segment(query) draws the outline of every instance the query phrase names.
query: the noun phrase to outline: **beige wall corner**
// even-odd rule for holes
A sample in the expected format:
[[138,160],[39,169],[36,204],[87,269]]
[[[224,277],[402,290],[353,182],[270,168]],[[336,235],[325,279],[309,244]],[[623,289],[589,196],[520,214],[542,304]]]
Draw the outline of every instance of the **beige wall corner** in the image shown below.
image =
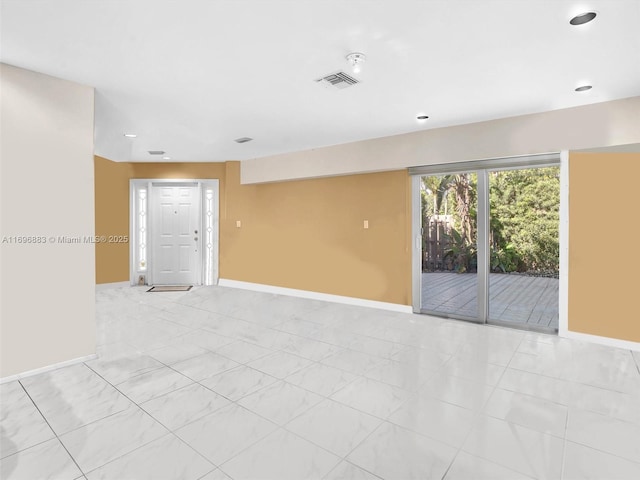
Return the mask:
[[637,218],[638,192],[638,180],[640,176],[640,153],[570,153],[569,246],[569,258],[568,327],[569,331],[640,343],[640,316],[637,302],[640,266],[640,256],[637,251],[640,228]]
[[393,170],[414,166],[554,152],[640,143],[640,96],[577,107],[442,128],[438,128],[405,134],[243,161],[242,166],[242,183],[247,184],[358,173]]
[[95,354],[95,285],[94,244],[83,239],[94,235],[93,117],[94,93],[92,88],[3,64],[0,68],[1,96],[1,238],[0,332],[1,336],[0,377],[5,377]]

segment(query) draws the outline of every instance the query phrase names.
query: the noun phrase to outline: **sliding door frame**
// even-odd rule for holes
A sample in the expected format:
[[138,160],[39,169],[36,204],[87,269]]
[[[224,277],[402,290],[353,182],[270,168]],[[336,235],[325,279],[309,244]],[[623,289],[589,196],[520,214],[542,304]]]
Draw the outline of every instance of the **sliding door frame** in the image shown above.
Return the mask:
[[[413,312],[445,317],[485,324],[493,324],[548,333],[556,333],[555,329],[533,325],[496,321],[489,319],[489,261],[490,253],[489,240],[490,218],[489,193],[489,172],[493,171],[530,168],[561,167],[561,176],[563,168],[560,152],[543,154],[491,159],[411,167],[408,171],[412,178],[412,230],[413,246],[412,269],[412,304]],[[477,238],[478,260],[477,283],[478,293],[477,318],[471,318],[440,312],[422,310],[422,211],[420,189],[422,176],[454,174],[454,173],[474,173],[477,177]],[[561,181],[560,204],[561,255],[560,264],[560,278],[563,278],[562,238],[563,186]],[[564,311],[560,311],[559,323],[562,324]]]

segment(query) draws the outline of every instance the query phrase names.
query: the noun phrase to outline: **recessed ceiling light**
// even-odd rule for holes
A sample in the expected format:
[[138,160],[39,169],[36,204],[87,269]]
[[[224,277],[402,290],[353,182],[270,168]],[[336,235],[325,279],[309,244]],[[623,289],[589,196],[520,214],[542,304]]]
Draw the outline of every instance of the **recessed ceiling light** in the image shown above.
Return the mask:
[[242,137],[234,140],[236,141],[234,142],[239,143],[246,143],[252,141],[253,139],[249,137]]
[[126,133],[123,135],[128,138],[136,138],[137,136],[136,134]]
[[171,160],[171,157],[167,156],[163,156],[162,159],[165,160]]
[[420,115],[416,117],[418,121],[419,120],[425,120],[429,118],[427,115]]
[[571,19],[569,23],[572,25],[576,26],[585,24],[591,21],[597,16],[596,12],[590,11],[592,12],[586,12],[575,16]]
[[575,89],[576,92],[580,92],[587,91],[593,88],[592,87],[591,85],[583,85],[576,88]]
[[151,155],[164,155],[166,153],[165,151],[157,150],[151,150],[147,152]]

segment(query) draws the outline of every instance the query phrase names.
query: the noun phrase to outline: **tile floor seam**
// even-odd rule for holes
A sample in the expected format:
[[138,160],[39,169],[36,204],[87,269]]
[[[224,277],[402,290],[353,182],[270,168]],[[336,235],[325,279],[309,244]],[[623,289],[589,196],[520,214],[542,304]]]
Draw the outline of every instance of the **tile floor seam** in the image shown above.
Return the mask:
[[[423,434],[414,431],[405,427],[400,426],[386,420],[384,420],[374,429],[345,456],[344,460],[346,461],[347,457],[350,455],[358,448],[386,423],[390,423],[400,429],[403,430],[409,431],[418,437],[422,437],[440,444],[449,446],[439,440],[436,440]],[[347,460],[351,463],[368,472],[380,477],[384,480],[387,480],[386,478],[373,473],[365,468],[365,467],[358,464],[351,460]],[[393,480],[395,479],[388,479]]]
[[151,444],[168,436],[173,432],[168,431],[159,437],[153,439],[140,445],[133,449],[115,457],[112,459],[85,472],[84,471],[85,475],[89,474],[106,466],[125,457],[130,454],[143,448]]
[[340,455],[318,444],[312,440],[302,436],[297,433],[287,429],[286,426],[281,427],[290,433],[328,452],[334,456],[340,458],[340,460],[327,474],[327,475],[334,469],[343,461],[350,463],[365,471],[372,474],[377,477],[385,480],[384,478],[368,470],[364,467],[355,463],[355,462],[348,460],[347,461],[347,457],[363,443],[376,431],[386,422],[376,417],[380,421],[378,425],[374,428],[359,442],[344,455]]
[[[255,415],[268,422],[276,426],[276,430],[283,427],[275,422],[257,412],[254,411],[237,402],[238,401],[231,401],[236,407],[241,408],[246,411],[253,415]],[[215,412],[210,412],[205,415],[197,420],[191,421],[180,427],[176,429],[176,431],[181,429],[187,426],[192,425],[198,421],[203,419],[216,413],[220,413],[220,409],[221,410],[230,406],[228,405],[219,409]]]
[[69,456],[80,472],[83,477],[85,473],[76,460],[71,454],[58,435],[53,429],[44,415],[23,384],[21,380],[18,380],[18,382],[21,386],[31,401],[51,430],[54,434],[56,439]]
[[328,398],[324,396],[309,390],[286,381],[282,379],[277,379],[278,381],[264,387],[241,398],[234,402],[239,406],[275,424],[280,428],[283,428],[284,425],[280,425],[256,411],[255,411],[248,407],[239,403],[242,399],[255,394],[280,382],[285,383],[293,387],[301,389],[305,391],[314,395],[322,397],[322,400],[315,403],[308,408],[301,412],[290,419],[292,420],[302,415],[310,410]]
[[[217,471],[218,470],[220,470],[219,467],[215,467],[214,469],[208,472],[194,480],[201,480]],[[233,480],[232,478],[231,480]]]
[[[348,408],[357,412],[374,418],[382,422],[386,421],[376,416],[358,409],[354,407],[337,401],[331,398],[327,397],[323,397],[323,400],[315,404],[310,408],[304,411],[293,417],[288,421],[280,427],[292,432],[290,433],[296,433],[291,430],[287,429],[287,424],[288,425],[297,419],[306,414],[322,403],[326,401],[331,401],[337,403],[342,406]],[[301,436],[299,433],[295,435]]]
[[[376,418],[382,420],[383,422],[387,420],[386,419],[365,411],[357,408],[345,403],[335,399],[331,397],[337,393],[350,385],[360,379],[365,379],[367,378],[359,374],[359,376],[335,392],[333,392],[330,396],[326,396],[313,391],[306,388],[287,381],[286,379],[279,379],[275,377],[277,381],[280,381],[301,389],[318,396],[323,397],[323,399],[318,402],[314,404],[309,408],[298,414],[290,419],[290,422],[297,418],[306,413],[314,407],[321,403],[325,400],[331,400],[344,406],[365,414]],[[270,385],[267,385],[236,400],[232,402],[235,403],[239,406],[255,414],[260,416],[266,420],[268,420],[272,423],[276,423],[264,416],[239,403],[238,402],[244,398],[254,394],[267,388],[277,382]],[[400,408],[404,403],[403,401],[402,404],[397,407]],[[283,426],[278,425],[278,427],[283,428],[284,424]]]
[[[521,475],[526,477],[530,477],[529,474],[522,471],[508,466],[491,459],[478,455],[478,454],[464,449],[464,446],[469,437],[467,437],[460,450],[466,454],[472,455],[482,459],[488,462],[490,462],[500,466],[500,467],[514,471]],[[525,429],[539,434],[539,433],[527,427],[520,427]],[[564,460],[564,450],[561,456],[561,466]],[[505,423],[510,424],[506,420]],[[540,434],[544,436],[548,434]],[[472,431],[470,431],[469,434],[470,435]],[[563,477],[559,477],[560,479]]]
[[[632,350],[629,350],[631,357],[634,362],[639,376],[640,376],[640,362]],[[640,357],[640,350],[639,352],[638,351]]]
[[[88,474],[106,466],[149,445],[171,435],[176,438],[199,456],[203,458],[206,462],[211,464],[214,468],[212,471],[219,467],[186,442],[165,425],[154,417],[148,412],[141,407],[140,407],[146,414],[150,416],[167,430],[167,433],[161,436],[143,444],[99,466],[85,473]],[[204,475],[207,475],[211,472],[208,472]]]
[[[138,403],[132,399],[127,395],[119,390],[118,391],[126,398],[130,401],[132,405],[133,405],[141,410],[156,422],[158,423],[169,432],[173,432],[159,421],[152,415],[148,412]],[[116,415],[130,408],[130,406],[125,409],[119,412],[113,413],[100,419],[91,422],[75,429],[76,430],[98,422],[105,419]],[[177,389],[170,392],[167,392],[167,394],[172,393],[180,389]],[[108,381],[102,377],[100,377],[108,383]],[[152,400],[160,397],[155,397],[149,400]],[[95,372],[99,377],[100,373]],[[190,385],[185,386],[180,388],[185,388]],[[117,389],[117,387],[111,384],[115,388]],[[145,403],[144,401],[140,403]]]
[[[210,460],[203,455],[187,442],[178,436],[175,432],[170,430],[170,434],[181,442],[191,450],[206,461],[207,462],[214,466],[214,470],[211,471],[213,471],[220,467],[216,464],[215,464]],[[206,475],[212,472],[208,472]]]
[[[116,383],[109,382],[113,387],[117,389],[117,386],[120,385],[140,376],[156,371],[161,369],[167,367],[167,365],[163,364],[150,370],[145,372],[136,374],[127,378],[127,379],[120,382]],[[91,368],[97,375],[99,373],[98,372],[92,368],[90,367],[92,366],[87,365],[87,367]],[[119,388],[118,391],[120,391]]]
[[585,444],[579,441],[573,440],[566,438],[564,443],[572,443],[598,452],[625,461],[640,467],[640,461],[633,460],[627,457],[622,456],[618,454],[612,453],[590,445]]
[[211,377],[208,377],[198,382],[195,382],[214,393],[223,397],[232,403],[236,403],[243,398],[247,396],[257,392],[277,382],[279,379],[270,375],[265,373],[243,364],[226,371],[219,374],[227,373],[237,368],[244,367],[249,368],[272,378],[276,381],[271,384],[260,387],[259,389],[243,395],[240,397],[234,400],[228,397],[221,393],[217,392],[210,387],[200,382],[210,379],[218,375],[218,374]]
[[[357,377],[352,380],[348,382],[337,390],[328,395],[324,395],[300,385],[298,385],[286,380],[286,377],[281,380],[291,385],[305,390],[308,392],[321,396],[326,399],[330,399],[336,401],[336,400],[330,398],[337,393],[350,385],[358,380],[362,378],[367,378],[360,375],[353,374],[345,371],[346,373],[350,373]],[[335,368],[337,367],[332,367]],[[342,402],[337,402],[340,403]],[[348,406],[350,405],[345,405]],[[353,408],[355,407],[350,407]],[[367,412],[362,412],[365,413]]]
[[[164,368],[168,368],[177,373],[181,375],[193,383],[197,383],[185,375],[170,368],[172,367],[163,364],[163,367],[138,375],[137,375],[115,385],[114,385],[109,382],[120,394],[124,396],[130,401],[139,407],[139,403],[133,400],[131,397],[121,390],[118,386],[128,382],[133,379],[150,373],[156,372]],[[184,385],[183,387],[179,387],[173,390],[164,393],[171,393],[181,388],[188,386],[189,385]],[[152,400],[165,394],[161,395],[158,395],[145,400],[146,401]],[[98,375],[100,373],[93,371]],[[102,378],[107,381],[103,376]],[[140,402],[141,403],[145,402]]]
[[446,477],[451,469],[461,450],[459,448],[449,463],[446,469],[440,479],[441,480],[445,480]]
[[565,475],[566,460],[567,460],[566,454],[567,450],[567,433],[569,421],[569,417],[570,413],[569,408],[567,408],[567,414],[565,420],[564,432],[563,441],[563,451],[562,458],[560,475],[560,479],[564,479]]
[[[328,398],[344,406],[352,408],[370,416],[374,417],[385,422],[396,424],[389,420],[391,414],[388,414],[385,418],[367,411],[361,410],[337,399]],[[400,404],[399,404],[398,408],[402,407],[409,399],[407,399]],[[405,429],[410,430],[405,427],[398,425],[400,427]]]
[[[639,430],[640,430],[640,425],[630,422],[612,417],[608,415],[604,415],[598,412],[594,412],[575,407],[569,409],[567,417],[567,432],[568,430],[569,422],[571,410],[577,410],[581,412],[585,412],[593,414],[629,425]],[[565,440],[603,453],[623,459],[636,464],[640,465],[640,461],[634,460],[620,455],[615,453],[609,452],[593,446],[585,444],[580,441],[572,439],[566,437],[566,431],[565,434]],[[640,459],[640,455],[638,458]]]
[[339,463],[324,476],[323,476],[321,480],[331,480],[330,476],[332,472],[336,470],[342,463],[346,463],[366,472],[367,473],[380,480],[387,480],[382,477],[368,470],[367,470],[360,466],[348,460],[344,459],[342,459]]
[[[500,379],[493,388],[492,392],[485,403],[482,408],[475,411],[475,415],[472,421],[472,425],[461,444],[455,456],[456,459],[461,452],[464,452],[465,454],[472,455],[510,470],[524,476],[529,477],[529,475],[489,459],[467,451],[464,448],[478,422],[479,422],[482,416],[488,416],[484,411],[485,406],[495,392],[502,378],[508,369],[511,362],[512,361],[524,338],[524,335],[518,343],[518,345],[514,350],[501,375]],[[497,419],[508,424],[511,423],[503,419]],[[528,427],[523,427],[530,430]],[[453,462],[449,465],[452,466]]]
[[4,460],[27,450],[34,447],[38,446],[55,439],[55,432],[54,435],[46,440],[40,441],[38,442],[28,446],[9,454],[5,456],[0,457],[0,460]]
[[449,446],[455,449],[461,450],[472,431],[473,430],[474,422],[477,422],[478,418],[483,414],[481,410],[474,410],[433,397],[428,397],[434,400],[444,403],[451,406],[463,409],[473,414],[472,425],[462,441],[459,447],[456,446],[443,440],[422,432],[420,432],[409,427],[396,423],[392,420],[390,418],[402,408],[403,408],[404,404],[400,405],[397,409],[393,411],[385,421],[403,429],[408,430],[441,443]]
[[[640,430],[640,422],[637,422],[617,417],[607,414],[605,414],[599,411],[593,410],[588,409],[577,406],[567,405],[568,410],[576,410],[582,412],[589,413],[612,420],[618,422],[632,426]],[[640,409],[640,399],[638,403]]]
[[[238,407],[246,410],[251,414],[259,416],[263,419],[276,426],[276,428],[268,433],[260,436],[249,444],[248,444],[236,453],[218,465],[219,464],[215,464],[218,468],[224,471],[222,467],[226,463],[227,463],[241,454],[259,442],[283,428],[274,422],[245,407],[241,405],[237,404]],[[225,472],[225,474],[233,479],[233,477]],[[208,460],[209,462],[213,464],[212,460]],[[198,450],[194,447],[190,447],[196,450]]]
[[[190,380],[194,383],[198,383],[204,380],[212,377],[219,374],[225,373],[236,368],[241,365],[247,366],[245,364],[240,364],[229,368],[225,370],[220,371],[213,375],[208,376],[202,379],[198,380],[188,376],[188,375],[177,370],[170,365],[165,365],[166,367]],[[179,388],[166,393],[172,393],[179,389],[184,387]],[[154,397],[150,400],[166,395],[163,394],[156,397]]]

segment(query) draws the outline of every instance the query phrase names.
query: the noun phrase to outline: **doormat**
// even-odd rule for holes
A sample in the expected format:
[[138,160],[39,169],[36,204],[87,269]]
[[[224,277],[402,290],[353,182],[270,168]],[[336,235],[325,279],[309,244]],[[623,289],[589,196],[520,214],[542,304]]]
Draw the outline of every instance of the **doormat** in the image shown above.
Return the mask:
[[147,292],[177,292],[188,291],[194,286],[190,285],[188,286],[154,286],[150,288]]

